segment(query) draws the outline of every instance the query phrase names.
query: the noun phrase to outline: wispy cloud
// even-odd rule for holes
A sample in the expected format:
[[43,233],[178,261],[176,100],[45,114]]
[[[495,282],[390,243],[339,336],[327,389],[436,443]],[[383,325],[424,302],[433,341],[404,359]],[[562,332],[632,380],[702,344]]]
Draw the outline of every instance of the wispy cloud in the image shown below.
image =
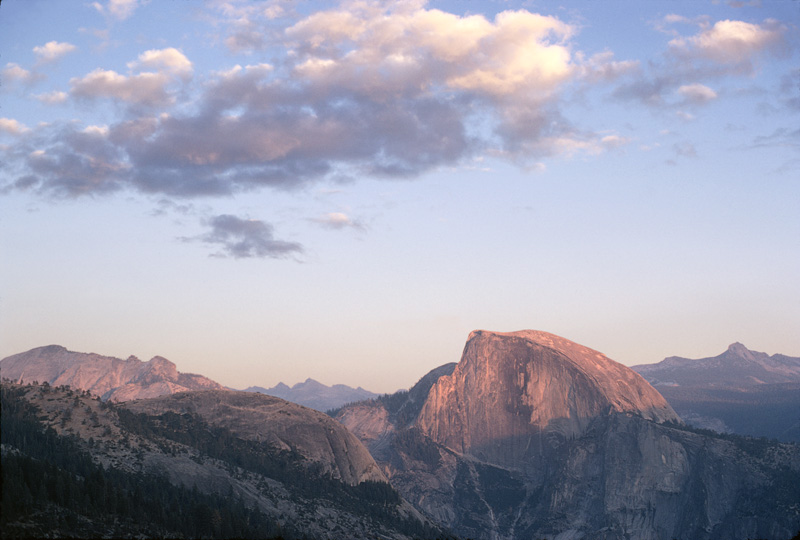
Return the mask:
[[[656,26],[674,36],[668,43],[660,61],[651,64],[632,76],[615,90],[615,97],[626,100],[636,100],[647,105],[657,107],[667,107],[705,104],[715,99],[718,94],[707,84],[732,76],[751,75],[765,58],[785,56],[789,48],[787,37],[788,28],[777,21],[769,19],[759,24],[733,20],[724,20],[711,24],[706,17],[691,19],[669,14]],[[668,26],[677,24],[687,25],[697,30],[693,35],[682,35],[675,29]]]
[[109,0],[105,3],[95,2],[91,4],[98,12],[107,15],[119,21],[122,21],[132,16],[135,10],[141,5],[145,3],[145,0]]
[[339,230],[347,228],[351,228],[361,230],[365,230],[365,226],[358,220],[354,220],[344,213],[338,212],[333,212],[311,219],[311,220],[327,228],[332,229]]

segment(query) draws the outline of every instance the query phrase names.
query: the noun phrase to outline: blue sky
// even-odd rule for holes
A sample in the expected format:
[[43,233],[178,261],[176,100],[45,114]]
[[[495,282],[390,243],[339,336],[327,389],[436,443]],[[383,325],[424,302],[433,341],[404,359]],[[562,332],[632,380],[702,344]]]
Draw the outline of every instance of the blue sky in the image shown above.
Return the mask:
[[169,1],[113,0],[81,3],[5,0],[0,15],[0,358],[52,342],[83,352],[147,359],[157,354],[232,387],[297,382],[308,377],[386,392],[409,386],[431,368],[458,359],[470,330],[547,330],[591,347],[627,365],[654,362],[669,356],[715,356],[734,340],[762,352],[800,355],[800,42],[798,1],[410,2]]

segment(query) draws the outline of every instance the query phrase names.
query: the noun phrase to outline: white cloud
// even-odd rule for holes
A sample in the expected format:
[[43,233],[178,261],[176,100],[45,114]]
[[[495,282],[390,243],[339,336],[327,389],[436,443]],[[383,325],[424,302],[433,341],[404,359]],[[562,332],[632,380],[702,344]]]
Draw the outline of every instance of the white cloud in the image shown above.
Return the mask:
[[359,222],[352,219],[344,213],[338,212],[331,212],[323,215],[317,218],[313,218],[312,220],[330,229],[338,229],[348,228],[364,229],[363,225]]
[[0,132],[4,132],[13,135],[19,135],[24,133],[30,131],[25,125],[17,121],[18,120],[2,117],[0,119]]
[[76,46],[72,44],[64,42],[51,41],[42,46],[37,46],[33,48],[33,52],[38,58],[38,64],[54,62],[70,52],[77,50]]
[[[181,80],[185,81],[191,76],[193,67],[191,61],[177,49],[167,48],[159,50],[149,50],[139,55],[136,61],[129,62],[127,67],[133,72],[125,76],[112,70],[96,69],[81,78],[75,77],[70,80],[72,95],[83,99],[108,98],[130,103],[152,106],[170,104],[175,100],[171,90],[171,85]],[[133,73],[144,68],[157,70]]]
[[617,135],[608,135],[600,138],[600,143],[604,148],[609,149],[617,148],[625,145],[631,142],[629,138]]
[[1,74],[4,81],[9,82],[19,82],[28,85],[32,84],[44,78],[38,74],[25,69],[15,63],[11,62],[12,63],[7,63]]
[[105,5],[98,2],[93,2],[91,5],[99,12],[103,14],[107,14],[120,21],[124,20],[130,17],[139,5],[145,3],[138,0],[109,0]]
[[709,87],[698,83],[686,85],[680,86],[677,91],[685,100],[686,102],[694,104],[701,104],[706,103],[715,99],[718,97],[717,93]]
[[81,78],[70,79],[71,91],[74,96],[81,98],[110,98],[132,103],[151,105],[165,104],[170,102],[170,97],[165,88],[170,79],[166,75],[158,73],[144,73],[136,75],[127,76],[119,74],[114,71],[98,68]]
[[782,47],[786,28],[773,20],[767,20],[762,25],[734,20],[722,20],[702,30],[699,34],[689,37],[679,37],[671,40],[669,44],[675,54],[682,56],[699,57],[723,64],[742,64],[750,62],[757,54],[767,51],[777,51]]
[[55,104],[60,104],[66,102],[68,98],[68,94],[62,91],[51,91],[51,92],[40,94],[34,95],[34,98],[43,103],[52,105]]
[[318,85],[343,85],[369,93],[394,91],[399,93],[412,88],[429,88],[442,84],[451,89],[492,97],[520,96],[541,98],[551,95],[574,71],[567,41],[573,33],[573,28],[555,18],[522,11],[507,11],[500,13],[491,22],[481,15],[460,16],[436,10],[416,9],[382,10],[371,4],[353,4],[344,9],[316,13],[289,28],[286,33],[302,56],[296,72]]
[[182,53],[178,50],[174,48],[156,49],[146,51],[139,55],[137,61],[128,63],[129,69],[154,69],[159,72],[164,71],[183,76],[187,76],[191,74],[193,70],[192,62]]

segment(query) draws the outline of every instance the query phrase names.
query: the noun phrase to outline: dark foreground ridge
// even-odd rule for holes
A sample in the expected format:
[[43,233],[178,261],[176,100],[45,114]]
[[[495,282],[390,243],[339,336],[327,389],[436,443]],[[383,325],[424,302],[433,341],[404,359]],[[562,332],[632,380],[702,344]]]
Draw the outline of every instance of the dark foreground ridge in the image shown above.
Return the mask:
[[378,535],[393,538],[444,538],[443,530],[420,518],[386,481],[366,480],[352,485],[323,472],[323,467],[298,451],[249,440],[219,426],[212,425],[198,414],[169,412],[153,415],[133,411],[121,405],[101,402],[86,393],[43,385],[19,385],[2,383],[3,489],[1,525],[4,538],[49,537],[294,538],[371,538]]

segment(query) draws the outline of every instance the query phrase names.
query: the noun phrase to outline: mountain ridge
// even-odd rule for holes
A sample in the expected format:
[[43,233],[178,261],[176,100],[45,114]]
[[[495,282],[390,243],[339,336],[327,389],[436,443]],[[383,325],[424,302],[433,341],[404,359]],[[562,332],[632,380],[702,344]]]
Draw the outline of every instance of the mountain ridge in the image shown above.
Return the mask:
[[800,357],[792,357],[782,354],[769,354],[750,350],[740,342],[733,342],[724,352],[712,357],[693,359],[676,356],[670,356],[657,363],[635,365],[630,368],[646,377],[651,384],[658,385],[741,387],[747,385],[790,383],[800,382]]
[[174,363],[158,355],[145,362],[131,355],[126,360],[94,353],[83,353],[71,351],[60,345],[48,345],[10,356],[0,360],[0,374],[5,378],[23,383],[37,381],[56,386],[64,385],[89,391],[105,400],[120,401],[157,396],[185,391],[214,389],[225,390],[224,386],[208,378],[198,374],[179,372]]
[[342,384],[326,385],[310,377],[290,387],[282,381],[270,388],[266,388],[258,386],[250,386],[243,391],[248,392],[256,392],[277,397],[323,412],[340,407],[345,404],[374,398],[379,395],[359,387],[355,388]]
[[660,391],[685,421],[696,427],[727,433],[775,438],[786,442],[800,442],[800,419],[797,414],[800,404],[800,358],[779,354],[770,355],[749,349],[741,343],[735,342],[719,355],[697,359],[670,356],[657,363],[631,366]]

